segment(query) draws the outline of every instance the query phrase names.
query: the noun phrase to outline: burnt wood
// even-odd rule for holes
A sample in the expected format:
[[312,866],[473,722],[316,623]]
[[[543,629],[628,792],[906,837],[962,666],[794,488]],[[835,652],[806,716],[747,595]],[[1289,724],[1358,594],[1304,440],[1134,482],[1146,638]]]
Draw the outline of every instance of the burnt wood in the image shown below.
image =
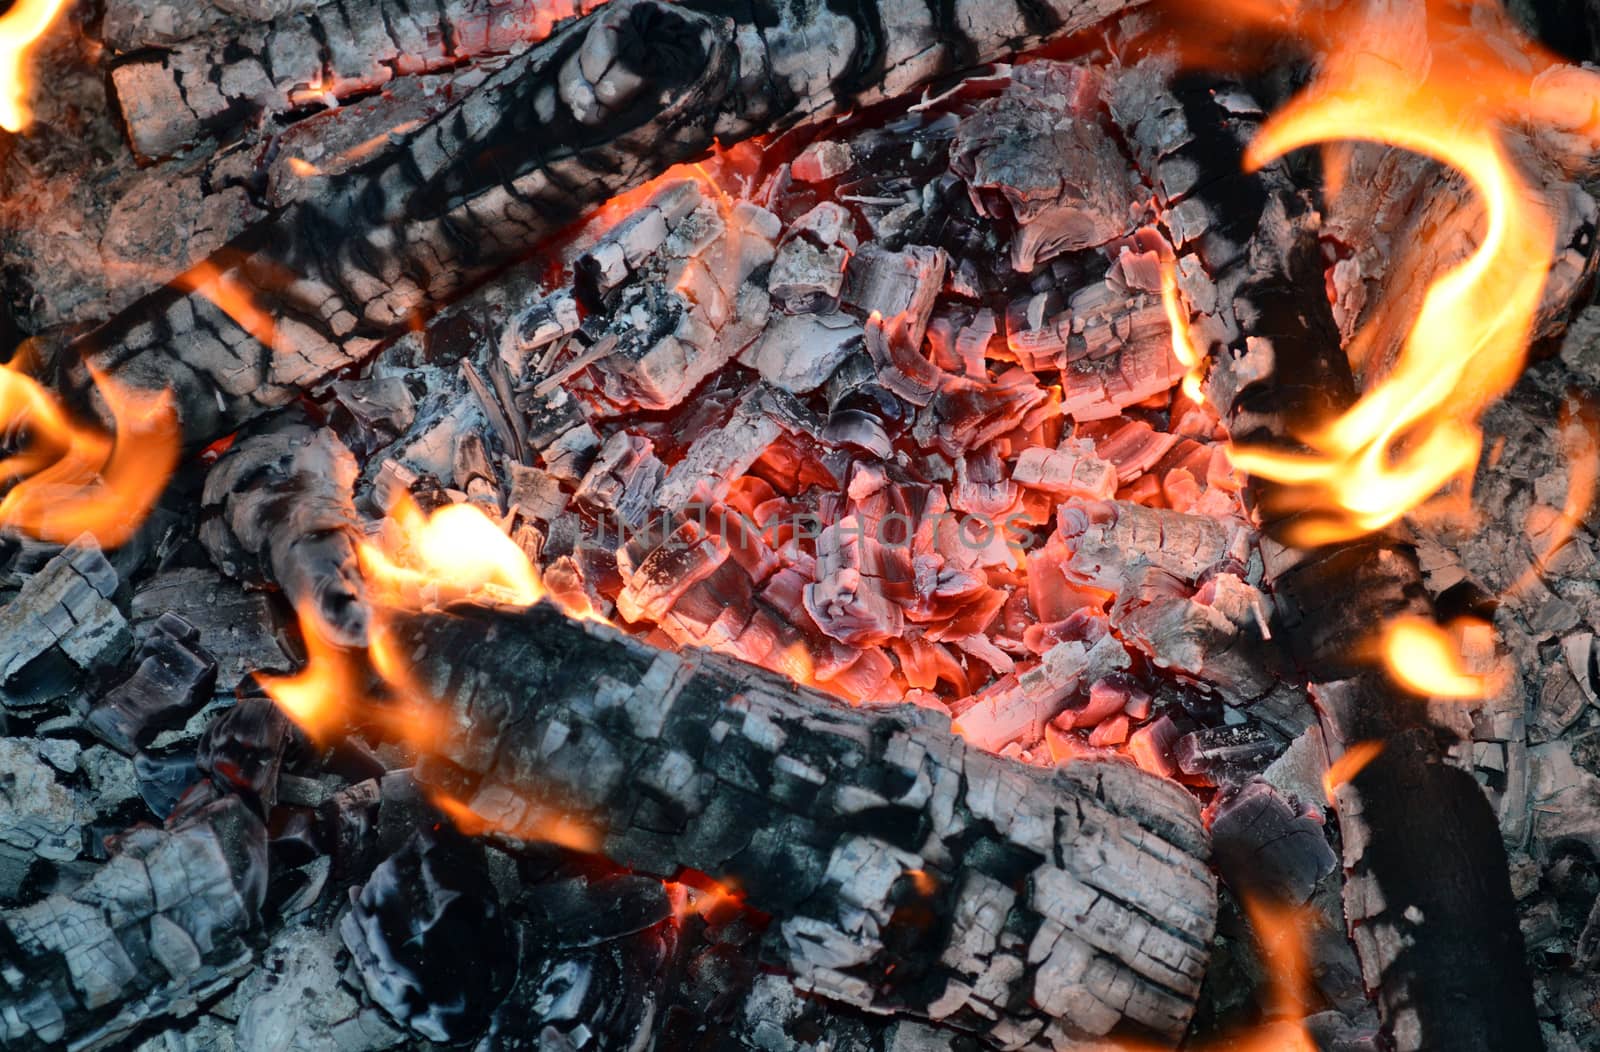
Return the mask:
[[602,625],[572,621],[547,603],[520,612],[473,608],[404,617],[390,627],[400,651],[414,656],[417,685],[445,705],[452,733],[417,776],[511,838],[537,840],[554,817],[597,827],[605,855],[635,871],[670,878],[686,867],[731,883],[775,922],[769,949],[800,988],[875,1013],[905,1013],[973,1032],[995,1047],[1041,1048],[1129,1029],[1171,1043],[1184,1032],[1203,973],[1214,922],[1214,879],[1204,863],[1208,840],[1194,801],[1181,787],[1122,763],[1075,762],[1050,771],[986,753],[951,733],[946,719],[919,708],[855,709],[764,671],[701,650],[661,651]]
[[813,122],[906,93],[939,77],[1094,24],[1131,6],[1123,0],[1059,0],[1051,4],[971,4],[904,10],[865,3],[836,8],[820,3],[729,8],[621,0],[569,25],[493,74],[470,95],[371,161],[329,181],[325,194],[290,205],[228,244],[199,267],[131,306],[82,341],[76,349],[113,377],[138,387],[175,387],[186,440],[199,446],[352,364],[597,205],[673,165],[757,134]]

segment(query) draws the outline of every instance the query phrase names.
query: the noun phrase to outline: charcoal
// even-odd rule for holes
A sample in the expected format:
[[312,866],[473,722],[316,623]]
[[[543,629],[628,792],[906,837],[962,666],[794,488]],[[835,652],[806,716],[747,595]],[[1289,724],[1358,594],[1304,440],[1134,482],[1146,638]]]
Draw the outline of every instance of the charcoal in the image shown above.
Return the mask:
[[190,787],[203,777],[193,753],[184,752],[152,754],[141,750],[134,754],[133,763],[138,779],[138,793],[153,814],[162,819],[167,818]]
[[1256,780],[1235,791],[1226,792],[1213,804],[1212,831],[1217,868],[1238,893],[1267,895],[1268,901],[1301,904],[1309,900],[1321,879],[1333,871],[1337,864],[1320,819],[1295,810],[1268,782]]
[[328,421],[351,451],[361,456],[368,456],[395,441],[412,425],[416,415],[416,401],[404,377],[390,377],[339,381],[331,385],[335,405]]
[[276,937],[263,953],[260,965],[240,985],[236,998],[240,1007],[235,1037],[239,1052],[275,1052],[287,1048],[326,1048],[346,1052],[373,1052],[402,1045],[407,1036],[375,1008],[365,1006],[342,980],[336,966],[341,947],[335,932],[295,926]]
[[149,741],[157,731],[181,724],[202,704],[209,699],[216,681],[217,663],[198,643],[200,631],[179,615],[168,612],[157,619],[135,653],[137,668],[131,678],[111,690],[83,721],[86,728],[109,745],[130,756]]
[[501,920],[501,910],[484,869],[480,850],[419,828],[395,855],[380,864],[363,887],[350,889],[351,906],[340,922],[339,932],[369,996],[396,1021],[420,1036],[437,1041],[457,1041],[477,1036],[487,1027],[491,1014],[510,989],[516,957],[515,937]]
[[83,848],[84,828],[92,817],[78,797],[58,779],[57,773],[44,761],[35,743],[27,739],[0,738],[0,861],[0,898],[12,898],[35,863],[63,863],[78,857]]
[[[982,752],[950,734],[943,718],[919,708],[849,709],[756,668],[701,651],[657,651],[601,625],[573,622],[545,603],[518,614],[469,610],[401,619],[393,628],[404,649],[427,654],[416,672],[463,711],[503,713],[507,722],[475,720],[472,735],[420,767],[417,778],[459,798],[474,815],[513,840],[538,840],[550,810],[602,829],[605,854],[637,871],[671,877],[686,866],[739,885],[754,908],[774,914],[783,936],[773,947],[802,990],[878,1011],[898,953],[880,932],[895,910],[890,894],[909,870],[933,868],[956,926],[939,937],[944,961],[919,989],[921,1017],[1012,1033],[1105,1033],[1123,1014],[1074,982],[1074,960],[1117,970],[1140,994],[1127,1010],[1164,1033],[1180,1033],[1193,991],[1191,964],[1120,963],[1130,927],[1149,934],[1185,963],[1205,952],[1198,933],[1210,930],[1209,870],[1175,861],[1204,846],[1187,793],[1125,765],[1080,762],[1047,772]],[[1051,1024],[1020,1010],[1000,1022],[980,1024],[967,1012],[996,1009],[1016,982],[1030,982]],[[1162,840],[1160,879],[1130,857],[1108,865],[1126,844]],[[1014,908],[1039,919],[1032,943],[1002,940],[998,925]],[[985,872],[992,869],[1024,883],[1024,893]],[[1071,841],[1086,834],[1096,845],[1081,851]],[[1112,879],[1114,897],[1092,890]]]
[[262,669],[288,669],[288,659],[275,633],[276,622],[268,596],[258,591],[249,591],[212,570],[199,568],[174,568],[157,573],[136,585],[131,607],[136,632],[143,636],[168,613],[179,616],[199,630],[199,646],[217,662],[216,689],[231,692],[252,672]]
[[344,647],[365,645],[368,614],[355,552],[358,531],[351,493],[357,470],[354,457],[332,431],[284,417],[236,441],[208,474],[201,501],[216,514],[202,522],[201,537],[217,566],[238,579],[258,579],[268,572],[298,610],[308,615],[324,638]]
[[245,698],[215,717],[199,741],[196,765],[220,786],[246,795],[265,814],[276,802],[277,780],[290,739],[292,725],[276,704],[264,698]]
[[660,924],[671,916],[672,908],[660,881],[640,876],[617,875],[593,880],[581,876],[541,885],[536,893],[529,896],[526,907],[534,927],[532,937],[553,948],[581,948],[629,936]]
[[133,646],[128,624],[113,600],[119,587],[119,578],[91,535],[84,535],[47,562],[0,610],[0,708],[29,711],[60,702],[72,695],[85,673],[97,673],[116,665]]
[[1251,724],[1239,724],[1198,730],[1185,735],[1174,746],[1174,755],[1180,770],[1188,774],[1205,774],[1219,784],[1236,784],[1248,779],[1249,775],[1261,773],[1280,751],[1277,741],[1264,730]]
[[379,780],[370,778],[342,788],[316,810],[316,826],[318,839],[332,859],[336,876],[344,877],[366,870],[377,848],[373,835],[379,821],[382,798]]
[[266,883],[265,838],[260,820],[237,798],[223,797],[199,808],[169,829],[136,827],[118,840],[112,856],[87,882],[68,893],[56,892],[31,905],[0,913],[6,936],[0,957],[0,1033],[9,1048],[25,1050],[66,1047],[89,1050],[116,1046],[138,1027],[191,1010],[195,1001],[222,990],[250,967],[254,954],[244,938],[257,926]]

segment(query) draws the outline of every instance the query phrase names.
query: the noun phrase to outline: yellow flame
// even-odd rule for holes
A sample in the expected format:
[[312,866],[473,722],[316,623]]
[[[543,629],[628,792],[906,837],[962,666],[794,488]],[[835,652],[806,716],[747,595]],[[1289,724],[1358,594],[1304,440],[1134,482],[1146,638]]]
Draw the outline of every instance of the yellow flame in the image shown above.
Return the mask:
[[177,464],[180,449],[179,426],[170,391],[154,393],[121,387],[91,368],[91,373],[114,422],[114,435],[72,421],[49,391],[11,365],[0,365],[0,435],[26,438],[19,451],[0,460],[0,481],[19,479],[0,501],[0,523],[44,540],[66,544],[85,531],[92,533],[103,547],[114,547],[127,541],[147,517]]
[[1204,370],[1204,360],[1194,344],[1187,312],[1183,305],[1177,279],[1176,260],[1163,260],[1161,268],[1161,290],[1163,306],[1171,333],[1172,348],[1174,355],[1188,370],[1181,383],[1181,390],[1193,403],[1203,404],[1205,400],[1200,385]]
[[1251,474],[1304,489],[1298,502],[1323,514],[1292,538],[1302,544],[1330,543],[1380,529],[1402,516],[1455,479],[1470,476],[1481,450],[1480,412],[1512,384],[1519,373],[1555,245],[1554,221],[1507,155],[1501,141],[1500,121],[1529,113],[1529,76],[1517,76],[1507,67],[1487,75],[1448,48],[1435,48],[1427,76],[1418,80],[1398,65],[1373,61],[1350,42],[1372,40],[1370,33],[1329,34],[1329,52],[1313,85],[1267,122],[1246,152],[1246,164],[1255,169],[1301,147],[1345,139],[1385,143],[1428,156],[1460,171],[1481,200],[1485,216],[1483,236],[1474,254],[1433,281],[1391,371],[1371,387],[1349,411],[1305,439],[1312,452],[1293,455],[1261,448],[1235,449],[1234,464]]
[[30,82],[23,66],[32,47],[48,28],[64,5],[64,0],[16,0],[0,19],[0,127],[15,134],[25,129],[31,121],[32,111],[28,99]]
[[476,594],[511,605],[534,605],[545,593],[528,555],[476,506],[468,503],[447,505],[426,516],[408,494],[402,494],[389,513],[391,530],[387,531],[388,545],[362,543],[357,552],[373,600],[395,608],[416,609]]
[[1380,644],[1381,653],[1392,678],[1405,687],[1419,694],[1441,699],[1468,700],[1483,698],[1496,690],[1497,677],[1469,672],[1449,631],[1424,618],[1406,617],[1391,622],[1384,630]]
[[255,293],[249,287],[238,282],[231,268],[225,269],[210,260],[203,260],[172,280],[172,286],[199,295],[208,300],[266,348],[275,348],[277,324],[273,316],[257,304]]

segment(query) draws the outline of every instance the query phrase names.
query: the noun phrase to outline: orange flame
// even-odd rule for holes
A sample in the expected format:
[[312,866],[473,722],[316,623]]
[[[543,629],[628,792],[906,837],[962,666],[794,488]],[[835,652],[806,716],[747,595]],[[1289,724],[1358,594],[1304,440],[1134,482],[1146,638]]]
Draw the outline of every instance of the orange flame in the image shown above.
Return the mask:
[[1228,1046],[1241,1052],[1316,1052],[1316,1045],[1302,1023],[1310,997],[1311,985],[1307,957],[1308,936],[1318,919],[1311,909],[1277,905],[1254,896],[1240,894],[1241,902],[1267,967],[1269,1014],[1276,1020]]
[[350,710],[360,702],[364,686],[363,670],[353,654],[331,643],[316,630],[318,619],[311,609],[300,609],[299,618],[307,653],[306,664],[300,672],[282,677],[257,675],[257,680],[270,698],[313,742],[324,743],[345,727]]
[[[1403,686],[1419,694],[1441,699],[1470,700],[1486,697],[1497,689],[1498,676],[1477,674],[1467,671],[1458,648],[1449,631],[1424,618],[1407,617],[1397,619],[1385,627],[1380,643],[1381,653],[1392,678]],[[1484,625],[1471,619],[1462,619],[1458,626],[1468,623]]]
[[358,551],[360,565],[374,600],[395,608],[418,609],[474,594],[512,605],[533,605],[546,593],[527,554],[476,506],[469,503],[447,505],[426,516],[408,494],[402,494],[389,512],[388,545],[360,544]]
[[173,286],[184,291],[195,293],[207,299],[265,347],[275,348],[277,325],[272,315],[258,306],[251,290],[237,282],[230,270],[225,270],[210,260],[203,260],[172,280]]
[[1351,744],[1340,757],[1332,762],[1322,776],[1322,784],[1327,802],[1334,806],[1337,789],[1354,778],[1383,751],[1383,743],[1375,741],[1360,741]]
[[177,463],[180,448],[179,427],[170,391],[153,393],[120,387],[91,368],[91,373],[114,422],[114,436],[72,421],[45,388],[10,365],[0,365],[0,435],[27,435],[22,451],[0,460],[0,479],[20,479],[0,502],[0,525],[14,527],[41,539],[66,544],[85,531],[94,534],[101,546],[114,547],[126,542],[148,516]]
[[1163,306],[1171,332],[1172,349],[1175,356],[1188,370],[1181,383],[1181,390],[1193,402],[1203,405],[1204,397],[1200,385],[1204,370],[1204,360],[1194,344],[1187,312],[1183,305],[1178,284],[1175,260],[1163,260],[1161,270],[1161,290]]
[[518,840],[551,843],[574,851],[593,854],[600,851],[604,839],[595,828],[572,818],[532,805],[515,808],[522,813],[516,818],[497,819],[485,816],[468,804],[441,792],[433,792],[429,801],[452,822],[460,832],[468,836],[480,836],[493,833],[499,833]]
[[14,134],[24,130],[31,121],[32,111],[28,99],[30,84],[23,66],[32,47],[49,27],[64,5],[64,0],[16,0],[0,19],[0,127]]
[[1452,481],[1470,475],[1482,449],[1481,412],[1514,382],[1520,371],[1554,248],[1554,220],[1508,156],[1502,141],[1501,122],[1531,113],[1532,73],[1518,73],[1491,49],[1473,49],[1472,58],[1446,47],[1435,48],[1426,75],[1420,78],[1400,64],[1374,60],[1366,47],[1382,33],[1374,31],[1322,33],[1328,52],[1314,84],[1267,121],[1246,152],[1246,165],[1256,169],[1297,148],[1340,140],[1381,142],[1426,155],[1460,171],[1481,200],[1485,215],[1483,235],[1474,254],[1433,281],[1389,375],[1376,382],[1349,411],[1305,439],[1312,452],[1294,455],[1261,448],[1235,449],[1232,460],[1244,471],[1299,488],[1298,503],[1320,514],[1292,537],[1299,544],[1329,543],[1374,531],[1394,522]]

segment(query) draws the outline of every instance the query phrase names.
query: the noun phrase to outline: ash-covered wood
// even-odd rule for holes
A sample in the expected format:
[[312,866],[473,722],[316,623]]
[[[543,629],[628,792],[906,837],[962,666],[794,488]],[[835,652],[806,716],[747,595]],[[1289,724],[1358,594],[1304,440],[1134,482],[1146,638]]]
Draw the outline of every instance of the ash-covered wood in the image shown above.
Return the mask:
[[885,32],[882,12],[865,6],[854,19],[821,7],[772,12],[778,26],[755,35],[748,24],[650,0],[623,0],[577,21],[505,66],[459,104],[328,186],[325,194],[296,203],[242,236],[170,287],[135,304],[92,335],[81,347],[106,372],[137,387],[175,387],[188,441],[201,445],[355,361],[601,202],[680,161],[757,133],[813,121],[905,92],[930,78],[1001,55],[1022,44],[1084,28],[1127,6],[1119,2],[988,9],[965,30],[920,11]]
[[115,854],[82,886],[0,914],[6,940],[0,951],[0,1024],[7,1048],[89,1050],[116,1046],[135,1030],[229,986],[253,962],[250,947],[241,939],[256,923],[266,890],[266,837],[261,821],[235,798],[223,798],[200,808],[167,829],[137,827],[120,836]]
[[[523,614],[423,615],[402,620],[394,629],[425,687],[448,701],[459,737],[422,776],[508,836],[538,837],[541,821],[561,817],[598,826],[606,854],[638,871],[670,876],[686,866],[735,883],[753,905],[775,916],[780,935],[771,946],[802,987],[869,1010],[910,1012],[973,1030],[997,1045],[1028,1046],[1099,1035],[1129,1023],[1171,1039],[1182,1033],[1201,976],[1212,924],[1211,877],[1200,860],[1207,844],[1193,804],[1180,790],[1123,765],[1079,764],[1050,773],[984,755],[916,709],[846,711],[819,695],[706,653],[659,653],[604,628],[572,622],[543,604]],[[900,915],[920,902],[949,921],[919,933]]]
[[369,615],[356,555],[359,528],[351,494],[357,471],[355,459],[330,429],[282,418],[273,425],[242,437],[219,459],[207,477],[201,501],[214,514],[201,525],[201,537],[218,566],[234,577],[254,581],[269,579],[278,584],[295,607],[312,615],[326,638],[342,646],[364,645]]
[[209,134],[225,133],[240,122],[257,121],[305,106],[330,106],[380,90],[395,78],[436,71],[479,58],[520,51],[548,36],[559,17],[559,5],[477,4],[459,0],[435,7],[413,8],[403,3],[374,0],[360,4],[329,4],[288,11],[269,21],[223,24],[178,42],[150,39],[162,35],[130,26],[118,34],[117,47],[130,53],[111,64],[111,80],[133,150],[143,161],[163,158]]

